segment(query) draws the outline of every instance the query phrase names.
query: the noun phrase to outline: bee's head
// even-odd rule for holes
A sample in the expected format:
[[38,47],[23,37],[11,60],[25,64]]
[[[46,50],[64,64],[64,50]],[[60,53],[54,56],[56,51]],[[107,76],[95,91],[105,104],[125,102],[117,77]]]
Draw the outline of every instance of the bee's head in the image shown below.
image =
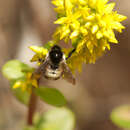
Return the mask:
[[58,64],[62,59],[63,54],[60,47],[58,45],[54,45],[51,49],[50,53],[49,51],[49,56],[51,60],[54,64]]

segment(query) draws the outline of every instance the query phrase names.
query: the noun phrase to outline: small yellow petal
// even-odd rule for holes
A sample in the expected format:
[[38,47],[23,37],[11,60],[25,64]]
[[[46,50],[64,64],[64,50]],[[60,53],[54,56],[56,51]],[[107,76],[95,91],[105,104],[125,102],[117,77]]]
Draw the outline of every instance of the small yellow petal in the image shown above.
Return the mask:
[[89,15],[89,16],[85,18],[88,20],[93,20],[95,17],[95,15]]
[[22,86],[22,81],[17,81],[13,86],[14,89],[18,88]]
[[111,13],[111,12],[113,9],[115,5],[115,3],[109,3],[111,4],[107,4],[105,9],[104,12],[107,13]]
[[110,50],[110,44],[106,44],[107,49]]
[[76,28],[76,30],[80,28],[80,23],[78,21],[74,21],[71,25],[72,29],[75,30]]
[[85,0],[79,0],[79,3],[82,5],[86,5],[87,1]]
[[94,25],[92,28],[91,32],[93,33],[93,34],[97,32],[99,28],[98,25]]
[[58,13],[64,14],[65,13],[63,5],[62,7],[58,7],[53,9]]
[[76,29],[75,31],[71,33],[70,38],[72,39],[78,35],[79,33],[78,29],[77,31]]
[[57,6],[62,6],[63,5],[63,1],[61,0],[52,0],[52,4],[56,5]]
[[62,27],[63,31],[61,32],[60,41],[62,39],[70,33],[70,29],[68,27],[64,27],[63,29]]
[[48,52],[48,50],[42,47],[34,46],[30,46],[29,48],[36,53],[42,53],[47,54]]
[[103,33],[102,35],[101,31],[98,31],[96,34],[96,38],[99,39],[103,37]]
[[38,61],[39,57],[38,54],[35,54],[30,61],[33,62]]
[[94,46],[91,41],[89,41],[86,43],[88,50],[89,48],[90,53],[93,53],[93,50]]
[[120,32],[123,31],[121,30],[126,28],[121,24],[122,23],[117,22],[113,22],[112,24],[112,28],[115,29]]
[[77,47],[76,51],[78,54],[81,50],[83,46],[86,41],[86,39],[83,39],[83,40],[79,42]]
[[91,22],[87,22],[85,25],[86,28],[88,28],[93,24]]
[[81,26],[80,31],[84,36],[88,34],[88,32],[86,28],[82,27]]
[[127,19],[127,17],[123,15],[115,13],[114,17],[116,21],[117,20],[119,22],[123,21],[123,20]]
[[117,38],[116,40],[115,35],[113,31],[111,30],[106,31],[108,32],[109,38],[108,36],[109,42],[118,43]]
[[29,48],[33,51],[37,53],[41,52],[41,47],[35,46],[30,46]]
[[54,22],[54,24],[62,24],[66,22],[67,18],[68,17],[63,17]]
[[32,80],[32,85],[37,88],[38,86],[37,80],[35,79]]
[[73,6],[70,0],[64,0],[64,4],[67,14],[70,14],[71,11]]

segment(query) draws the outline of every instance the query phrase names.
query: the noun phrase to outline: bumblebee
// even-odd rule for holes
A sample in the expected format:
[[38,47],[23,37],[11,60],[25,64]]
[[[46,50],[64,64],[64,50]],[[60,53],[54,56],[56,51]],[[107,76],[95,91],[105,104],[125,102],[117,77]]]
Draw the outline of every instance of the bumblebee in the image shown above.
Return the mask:
[[65,58],[65,54],[63,53],[61,49],[58,45],[54,45],[46,56],[45,60],[43,62],[36,71],[35,73],[42,75],[47,79],[54,80],[56,80],[62,77],[66,80],[74,85],[75,83],[75,78],[73,76],[71,71],[67,65],[66,61],[70,56],[71,58],[72,53],[76,50],[75,49],[70,52],[67,58]]

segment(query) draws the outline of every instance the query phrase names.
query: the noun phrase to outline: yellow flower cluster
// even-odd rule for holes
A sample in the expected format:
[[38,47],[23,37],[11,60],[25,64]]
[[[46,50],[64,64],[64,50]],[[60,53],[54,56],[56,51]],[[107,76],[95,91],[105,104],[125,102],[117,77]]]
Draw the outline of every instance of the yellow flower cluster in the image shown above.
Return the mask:
[[19,88],[20,88],[24,91],[28,90],[26,91],[31,92],[32,88],[33,87],[37,88],[38,86],[37,79],[36,78],[32,76],[32,72],[28,72],[27,74],[26,72],[26,78],[25,79],[16,81],[13,86],[14,89]]
[[78,70],[81,70],[82,64],[83,63],[95,63],[95,60],[99,57],[104,53],[106,49],[110,50],[110,46],[109,42],[113,43],[117,43],[118,42],[115,37],[114,31],[122,32],[122,29],[124,29],[124,27],[120,22],[126,19],[126,16],[121,15],[114,11],[113,10],[115,3],[108,3],[108,0],[52,0],[52,3],[56,6],[55,11],[57,12],[57,16],[58,18],[54,23],[59,25],[56,30],[53,36],[54,40],[58,43],[60,40],[64,40],[67,44],[67,42],[71,41],[72,45],[72,46],[76,48],[76,51],[72,56],[67,62],[71,69],[74,70],[78,68]]

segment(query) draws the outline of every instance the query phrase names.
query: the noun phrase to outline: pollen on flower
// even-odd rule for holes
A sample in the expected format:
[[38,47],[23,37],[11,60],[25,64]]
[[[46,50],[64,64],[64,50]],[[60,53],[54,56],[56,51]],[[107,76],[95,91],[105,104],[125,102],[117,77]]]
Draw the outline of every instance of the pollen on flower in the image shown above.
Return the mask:
[[59,25],[53,35],[53,39],[57,41],[63,39],[66,43],[70,40],[71,40],[72,46],[76,48],[76,52],[75,53],[70,59],[68,62],[69,66],[74,70],[80,68],[81,71],[82,63],[95,63],[96,59],[101,56],[107,50],[105,49],[110,50],[110,43],[118,43],[118,42],[115,36],[114,31],[122,32],[122,29],[126,28],[119,22],[121,22],[126,19],[126,16],[121,15],[116,12],[118,11],[113,11],[113,9],[115,5],[115,3],[108,3],[109,0],[52,0],[52,3],[57,7],[54,9],[57,13],[58,18],[54,23]]

